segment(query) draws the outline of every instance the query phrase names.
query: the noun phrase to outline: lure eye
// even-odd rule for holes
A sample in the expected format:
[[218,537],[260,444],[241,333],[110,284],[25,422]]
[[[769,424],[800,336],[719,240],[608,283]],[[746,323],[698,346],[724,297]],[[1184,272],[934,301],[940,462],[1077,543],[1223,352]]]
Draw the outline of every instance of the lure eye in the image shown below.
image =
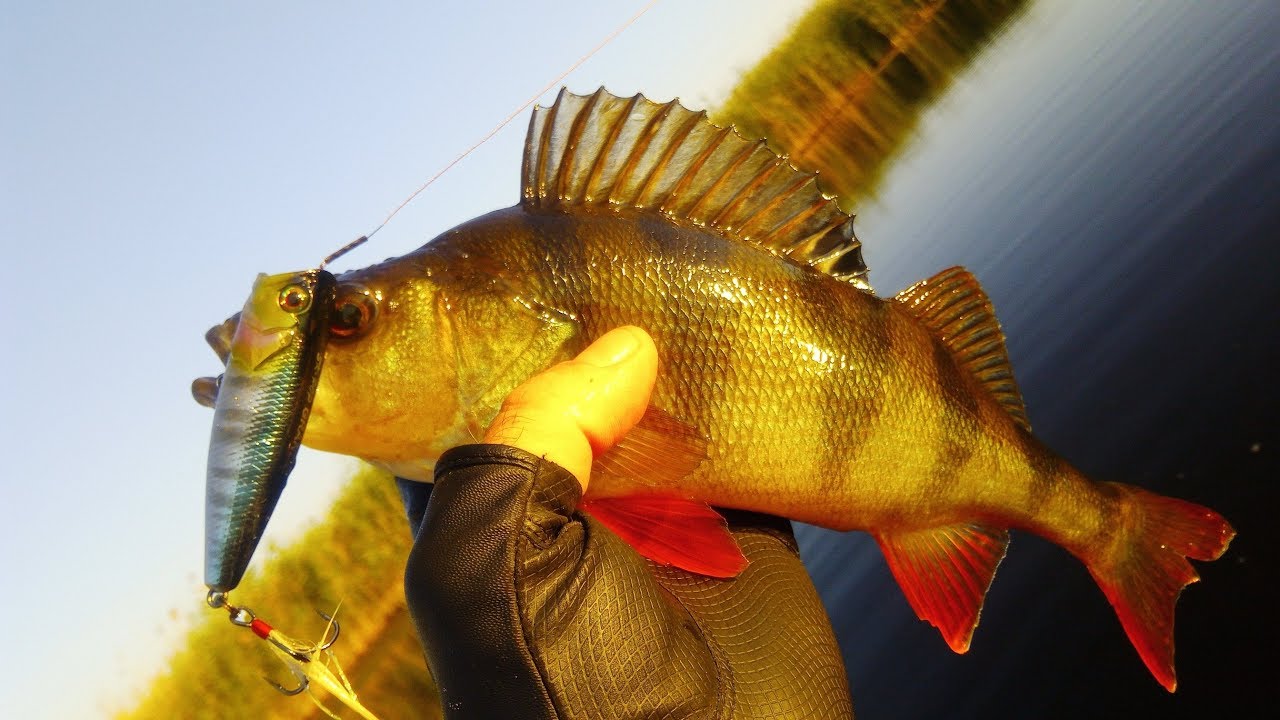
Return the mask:
[[341,289],[330,324],[330,331],[333,336],[340,338],[350,338],[364,333],[371,324],[376,315],[377,301],[373,294],[363,287],[355,286],[348,286]]
[[291,314],[297,314],[307,310],[311,302],[311,295],[308,289],[301,285],[290,285],[281,290],[278,296],[279,307],[284,311]]

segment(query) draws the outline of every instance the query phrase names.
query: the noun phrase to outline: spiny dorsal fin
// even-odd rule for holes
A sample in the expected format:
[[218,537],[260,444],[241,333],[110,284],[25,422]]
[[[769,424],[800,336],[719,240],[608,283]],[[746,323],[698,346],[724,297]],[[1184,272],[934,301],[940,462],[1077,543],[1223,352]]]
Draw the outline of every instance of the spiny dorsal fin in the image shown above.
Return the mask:
[[1002,405],[1019,426],[1030,433],[1031,426],[1008,359],[1004,339],[991,302],[974,276],[962,267],[951,267],[896,294],[895,299],[949,348],[954,355]]
[[815,174],[800,172],[760,141],[748,141],[733,130],[712,125],[704,112],[692,112],[675,101],[660,105],[640,95],[621,99],[602,88],[590,96],[579,96],[562,89],[553,106],[534,109],[526,141],[522,174],[522,202],[526,207],[553,208],[592,205],[660,212],[678,222],[688,222],[730,239],[749,242],[870,292],[866,269],[851,218],[817,188]]

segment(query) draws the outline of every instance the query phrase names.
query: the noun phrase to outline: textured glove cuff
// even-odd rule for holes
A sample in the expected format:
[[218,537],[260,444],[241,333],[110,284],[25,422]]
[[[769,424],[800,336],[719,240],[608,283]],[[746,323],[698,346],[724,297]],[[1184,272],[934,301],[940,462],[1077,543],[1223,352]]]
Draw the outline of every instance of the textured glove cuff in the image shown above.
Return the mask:
[[443,454],[435,466],[436,483],[448,482],[447,477],[477,466],[493,467],[505,465],[516,471],[530,474],[533,480],[530,501],[526,513],[524,530],[528,539],[540,548],[545,548],[576,509],[582,497],[581,485],[573,475],[556,463],[511,446],[495,444],[476,444],[456,447]]
[[442,454],[435,464],[434,474],[437,481],[452,471],[482,464],[486,465],[505,464],[531,472],[535,471],[540,463],[547,462],[528,452],[511,446],[498,444],[471,444],[454,447]]

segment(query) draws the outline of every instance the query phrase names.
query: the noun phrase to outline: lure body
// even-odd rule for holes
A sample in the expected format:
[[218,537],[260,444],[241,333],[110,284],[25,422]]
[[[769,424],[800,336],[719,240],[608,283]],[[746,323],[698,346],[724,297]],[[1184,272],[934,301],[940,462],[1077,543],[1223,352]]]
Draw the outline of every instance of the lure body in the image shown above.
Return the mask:
[[[450,229],[414,253],[340,276],[335,307],[345,317],[364,318],[329,343],[304,441],[315,448],[362,457],[411,479],[430,480],[433,462],[446,448],[479,438],[512,388],[535,373],[573,355],[612,327],[635,324],[651,333],[659,352],[659,371],[648,419],[594,467],[587,509],[650,557],[677,565],[703,552],[702,539],[662,521],[637,532],[632,521],[618,522],[616,507],[662,497],[771,513],[839,530],[866,530],[875,536],[913,607],[959,652],[967,650],[989,584],[1008,544],[1008,528],[1026,529],[1064,546],[1089,566],[1153,675],[1172,691],[1172,604],[1196,574],[1184,557],[1215,559],[1235,533],[1214,511],[1126,486],[1091,481],[1033,438],[990,302],[971,274],[953,267],[888,299],[870,293],[851,220],[779,157],[676,105],[613,97],[602,91],[587,97],[562,94],[553,107],[535,111],[526,147],[522,203]],[[689,438],[699,438],[698,453],[686,453]],[[646,535],[666,540],[645,547]]]
[[327,337],[327,320],[333,301],[334,277],[323,270],[272,276],[259,275],[247,304],[231,324],[234,332],[227,349],[226,368],[216,395],[206,480],[206,533],[205,582],[212,590],[229,591],[239,583],[293,467],[310,407]]

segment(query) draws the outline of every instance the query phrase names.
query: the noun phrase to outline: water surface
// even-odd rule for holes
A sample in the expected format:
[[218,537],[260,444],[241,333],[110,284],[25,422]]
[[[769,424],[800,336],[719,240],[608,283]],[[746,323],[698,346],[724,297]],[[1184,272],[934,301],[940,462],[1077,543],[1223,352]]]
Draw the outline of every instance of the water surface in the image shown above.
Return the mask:
[[1262,713],[1279,634],[1275,617],[1280,466],[1280,191],[1280,6],[1273,3],[1153,3],[1131,6],[1042,0],[984,54],[922,122],[918,137],[888,173],[876,202],[858,211],[873,282],[885,295],[951,264],[966,264],[983,281],[997,308],[1037,435],[1096,478],[1127,481],[1214,507],[1234,523],[1240,534],[1222,561],[1198,566],[1204,581],[1187,589],[1179,604],[1176,640],[1180,690],[1170,696],[1151,679],[1086,570],[1064,551],[1019,532],[996,579],[970,654],[953,656],[933,628],[916,620],[868,537],[801,528],[806,554],[844,647],[859,718],[1072,717],[1252,717]]

